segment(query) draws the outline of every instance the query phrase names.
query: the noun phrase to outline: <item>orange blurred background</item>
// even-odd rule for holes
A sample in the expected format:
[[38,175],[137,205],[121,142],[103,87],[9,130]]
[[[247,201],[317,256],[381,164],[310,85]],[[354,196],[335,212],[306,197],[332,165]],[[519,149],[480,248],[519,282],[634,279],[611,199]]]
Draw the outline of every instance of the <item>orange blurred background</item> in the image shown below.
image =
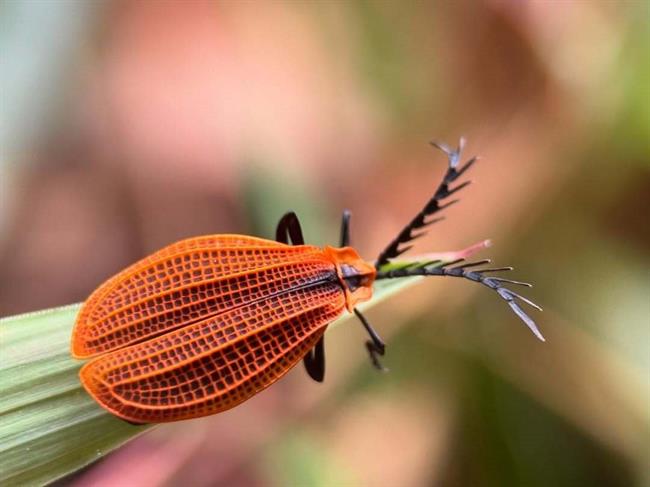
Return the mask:
[[278,218],[291,208],[300,216],[309,243],[337,243],[340,211],[353,210],[352,242],[370,261],[431,195],[444,169],[444,157],[426,143],[433,138],[454,144],[461,134],[468,138],[467,155],[481,155],[461,200],[416,248],[421,252],[457,249],[489,237],[495,245],[478,257],[517,267],[516,276],[537,284],[529,294],[547,310],[535,316],[548,342],[538,343],[495,296],[468,283],[435,279],[370,311],[368,316],[387,342],[388,375],[378,374],[368,365],[361,326],[338,327],[327,335],[328,369],[324,386],[311,382],[300,366],[278,384],[236,409],[216,416],[157,428],[61,484],[105,486],[422,486],[426,485],[629,486],[648,482],[650,381],[650,239],[647,210],[650,204],[650,125],[649,4],[642,1],[453,2],[125,1],[87,2],[10,1],[3,5],[2,122],[0,129],[0,312],[2,316],[82,301],[101,281],[148,253],[181,238],[208,233],[245,233],[271,238]]

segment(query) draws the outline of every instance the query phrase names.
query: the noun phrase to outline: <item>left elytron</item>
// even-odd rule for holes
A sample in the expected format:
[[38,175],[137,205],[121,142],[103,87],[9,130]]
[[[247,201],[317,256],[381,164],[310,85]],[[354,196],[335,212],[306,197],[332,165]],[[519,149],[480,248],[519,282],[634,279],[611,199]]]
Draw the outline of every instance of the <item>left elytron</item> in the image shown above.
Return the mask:
[[362,260],[354,249],[349,247],[349,213],[344,212],[340,248],[305,246],[298,218],[290,212],[279,221],[275,241],[237,235],[216,235],[193,238],[177,242],[141,260],[105,282],[88,298],[78,315],[72,335],[71,352],[75,358],[95,357],[80,369],[81,382],[96,402],[112,413],[132,423],[168,422],[204,416],[230,409],[274,383],[302,359],[310,376],[317,381],[324,380],[324,331],[346,309],[359,317],[371,338],[365,345],[376,368],[382,368],[377,356],[384,354],[384,344],[355,306],[371,298],[374,280],[421,275],[462,277],[480,283],[496,291],[538,337],[542,338],[532,319],[517,305],[516,298],[536,307],[533,303],[504,287],[503,283],[525,284],[484,274],[489,271],[507,270],[511,268],[469,270],[488,261],[471,263],[431,261],[381,267],[410,248],[403,245],[421,235],[413,233],[438,219],[426,219],[451,204],[442,201],[469,183],[449,188],[477,159],[473,158],[458,169],[461,146],[455,151],[437,144],[448,155],[449,167],[434,196],[378,257],[374,264]]

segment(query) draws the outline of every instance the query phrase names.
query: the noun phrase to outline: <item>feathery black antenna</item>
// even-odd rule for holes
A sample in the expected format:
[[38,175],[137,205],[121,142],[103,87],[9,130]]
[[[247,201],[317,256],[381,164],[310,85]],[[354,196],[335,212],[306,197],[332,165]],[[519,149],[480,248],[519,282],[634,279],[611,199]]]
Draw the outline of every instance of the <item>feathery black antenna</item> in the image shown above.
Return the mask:
[[545,340],[532,318],[523,310],[518,301],[522,302],[538,310],[543,310],[537,304],[513,291],[505,287],[503,283],[508,283],[532,288],[532,284],[498,277],[484,275],[487,273],[512,270],[512,267],[488,268],[473,270],[467,268],[488,264],[489,260],[458,264],[462,259],[452,262],[441,265],[439,261],[426,262],[416,265],[410,264],[406,266],[377,273],[376,279],[397,278],[415,276],[444,276],[464,278],[481,284],[497,292],[500,297],[505,300],[513,311],[541,341]]
[[443,217],[426,220],[432,215],[450,206],[459,200],[453,200],[442,203],[445,199],[469,185],[471,181],[466,181],[451,189],[450,184],[454,182],[472,166],[478,160],[475,156],[458,169],[461,152],[465,144],[465,139],[461,137],[458,148],[454,150],[442,143],[430,142],[433,146],[443,151],[448,156],[448,168],[441,182],[433,196],[419,213],[400,232],[379,255],[375,263],[377,268],[407,251],[413,246],[404,245],[426,234],[426,231],[413,233],[443,219]]

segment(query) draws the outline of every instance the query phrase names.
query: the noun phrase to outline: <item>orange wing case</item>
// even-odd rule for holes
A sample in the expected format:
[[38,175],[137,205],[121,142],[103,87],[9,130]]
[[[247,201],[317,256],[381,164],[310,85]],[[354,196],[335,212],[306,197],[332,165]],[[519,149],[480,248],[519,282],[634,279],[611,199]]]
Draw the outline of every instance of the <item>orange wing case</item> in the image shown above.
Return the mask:
[[114,414],[135,423],[175,421],[212,414],[234,407],[279,379],[313,347],[328,325],[345,310],[345,293],[338,280],[334,263],[319,248],[312,246],[291,246],[268,240],[236,235],[218,235],[189,239],[168,246],[124,270],[99,287],[82,306],[73,331],[72,353],[76,358],[98,356],[83,366],[80,373],[82,384],[100,404]]

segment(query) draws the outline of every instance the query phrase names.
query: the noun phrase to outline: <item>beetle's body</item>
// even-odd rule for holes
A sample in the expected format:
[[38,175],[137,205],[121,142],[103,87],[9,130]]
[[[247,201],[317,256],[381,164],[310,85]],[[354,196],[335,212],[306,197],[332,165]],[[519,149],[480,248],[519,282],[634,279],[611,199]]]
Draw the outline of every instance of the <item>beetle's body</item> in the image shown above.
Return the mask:
[[167,422],[208,415],[232,408],[278,380],[302,359],[309,376],[320,383],[325,377],[324,333],[328,325],[346,310],[356,314],[370,336],[365,346],[376,369],[383,369],[378,357],[385,354],[384,342],[355,306],[371,298],[374,280],[415,276],[448,276],[468,279],[494,290],[541,340],[544,340],[532,319],[520,307],[517,300],[538,308],[533,302],[504,287],[503,283],[530,285],[484,274],[512,268],[466,270],[490,261],[458,264],[463,260],[418,262],[382,267],[412,247],[405,245],[425,233],[421,230],[440,218],[429,218],[453,203],[444,200],[470,183],[449,187],[477,161],[475,157],[458,168],[462,140],[457,151],[436,143],[448,156],[449,166],[433,197],[387,246],[372,264],[361,259],[355,250],[349,247],[349,213],[344,211],[340,248],[305,246],[298,217],[290,211],[279,221],[274,241],[239,235],[220,235],[192,238],[171,245],[132,265],[101,285],[87,300],[79,313],[72,335],[71,352],[75,358],[92,358],[79,372],[84,387],[103,408],[132,423]]
[[[323,334],[327,326],[347,308],[351,310],[356,302],[370,298],[374,267],[363,262],[353,249],[320,248],[306,245],[293,246],[268,240],[236,235],[215,235],[184,240],[166,247],[126,269],[99,287],[88,299],[80,312],[73,332],[72,353],[77,358],[97,357],[83,367],[79,375],[85,387],[104,407],[120,417],[136,423],[172,421],[216,413],[233,407],[278,380],[309,351]],[[363,285],[350,290],[343,272],[350,274],[350,268],[367,272]]]

